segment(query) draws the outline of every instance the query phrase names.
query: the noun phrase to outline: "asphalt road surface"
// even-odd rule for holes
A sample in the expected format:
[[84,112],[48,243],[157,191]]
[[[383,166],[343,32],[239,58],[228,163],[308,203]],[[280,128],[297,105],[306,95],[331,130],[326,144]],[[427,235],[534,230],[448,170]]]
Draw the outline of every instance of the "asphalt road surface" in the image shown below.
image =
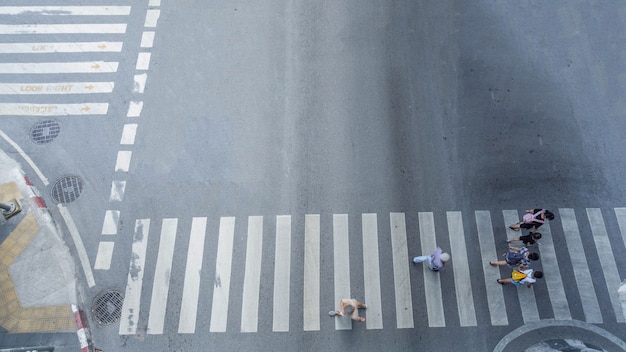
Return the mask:
[[[578,338],[612,352],[623,347],[625,317],[616,292],[625,273],[626,216],[623,185],[626,120],[625,105],[626,5],[621,2],[403,1],[388,3],[369,1],[305,1],[225,2],[148,0],[137,3],[114,2],[129,13],[86,15],[1,14],[7,24],[39,23],[106,24],[111,32],[127,25],[121,33],[3,34],[2,43],[123,42],[123,50],[106,52],[8,53],[0,44],[0,62],[90,62],[85,69],[118,67],[113,72],[31,73],[0,64],[0,84],[18,84],[20,94],[0,93],[0,128],[14,139],[53,182],[65,175],[80,176],[83,188],[66,204],[81,234],[89,263],[84,294],[87,306],[106,289],[123,293],[119,320],[104,326],[91,317],[95,343],[105,351],[280,350],[345,350],[518,351],[545,339]],[[494,269],[487,264],[506,250],[505,239],[520,235],[506,228],[527,208],[551,208],[557,218],[541,228],[540,263],[534,266],[547,275],[530,288],[497,285],[495,278],[511,275],[508,268]],[[327,316],[347,295],[367,302],[364,324]],[[429,253],[438,245],[453,255],[445,270],[437,274],[409,262],[412,256]],[[60,134],[44,145],[32,143],[32,126],[46,119],[60,124]],[[111,92],[81,94],[66,87],[72,82],[115,82]],[[36,94],[38,89],[57,89],[58,94]],[[42,68],[26,65],[25,71]]]

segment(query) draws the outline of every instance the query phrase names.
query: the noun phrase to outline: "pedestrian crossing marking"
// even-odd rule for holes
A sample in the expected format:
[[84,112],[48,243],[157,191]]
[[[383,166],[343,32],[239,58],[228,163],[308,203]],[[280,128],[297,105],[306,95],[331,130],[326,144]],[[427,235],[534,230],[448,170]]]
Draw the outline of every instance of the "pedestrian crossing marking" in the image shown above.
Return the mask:
[[409,265],[410,261],[408,253],[407,236],[405,218],[405,213],[390,213],[391,240],[393,257],[394,282],[395,288],[396,320],[398,329],[405,328],[414,328],[413,315],[413,311]]
[[0,43],[0,53],[7,54],[14,54],[18,53],[31,54],[65,53],[101,52],[120,52],[123,46],[123,42],[112,42],[102,41],[100,42],[36,42],[14,43]]
[[48,95],[53,94],[85,94],[108,93],[112,93],[114,86],[114,82],[57,82],[53,83],[0,83],[0,95],[35,95],[44,94]]
[[366,324],[367,329],[383,329],[381,289],[380,280],[379,253],[378,242],[378,229],[377,214],[362,214],[362,234],[363,256],[364,288],[364,296],[365,302],[368,306]]
[[447,214],[448,230],[450,242],[450,253],[454,261],[452,267],[455,281],[456,295],[460,325],[463,326],[476,326],[477,324],[470,274],[468,255],[466,250],[465,233],[464,235],[462,215],[460,211],[449,211]]
[[154,277],[147,330],[147,334],[162,334],[166,315],[167,300],[169,291],[170,279],[176,236],[178,219],[167,218],[162,220],[162,225],[158,252]]
[[305,219],[304,272],[303,309],[303,323],[304,331],[318,331],[320,328],[320,238],[320,214],[306,214]]
[[217,254],[216,258],[212,307],[211,311],[210,332],[225,332],[226,330],[228,313],[232,258],[235,222],[235,217],[220,217]]
[[76,115],[103,115],[107,114],[109,103],[93,103],[71,104],[38,104],[16,103],[0,103],[0,115],[27,116],[53,116]]
[[132,248],[132,253],[124,299],[121,311],[121,316],[119,330],[119,335],[131,335],[136,334],[139,320],[140,305],[145,269],[145,263],[150,223],[150,219],[137,219],[135,226]]
[[90,62],[47,62],[25,63],[0,63],[0,74],[41,74],[64,73],[110,73],[118,71],[119,62],[92,61]]
[[[498,259],[497,248],[506,249],[503,236],[493,232],[494,227],[507,226],[520,218],[517,210],[502,210],[503,224],[496,226],[489,211],[475,211],[476,235],[468,234],[463,223],[462,212],[446,211],[447,229],[452,259],[445,271],[433,273],[424,265],[416,276],[424,290],[426,301],[424,307],[428,327],[443,327],[450,323],[466,326],[477,326],[476,308],[482,305],[474,303],[470,263],[465,242],[477,236],[485,282],[486,298],[492,326],[509,325],[509,319],[514,320],[505,306],[503,288],[493,281],[511,269],[490,267],[488,261]],[[147,323],[147,334],[163,334],[166,317],[179,314],[178,333],[195,333],[198,308],[204,304],[199,301],[204,242],[207,228],[207,217],[192,218],[180,312],[170,311],[167,304],[178,223],[176,218],[162,219],[157,256],[154,264],[154,277],[147,316],[139,317],[150,219],[140,219],[136,221],[125,299],[119,333],[123,335],[136,333],[137,326]],[[212,304],[209,332],[226,332],[229,304],[236,297],[241,298],[240,332],[258,333],[260,293],[263,260],[264,216],[249,216],[247,223],[247,241],[245,255],[245,269],[242,292],[231,292],[232,257],[236,217],[221,217],[219,223]],[[390,269],[380,268],[379,233],[378,213],[362,213],[361,218],[361,233],[355,236],[362,246],[364,292],[355,294],[350,291],[350,243],[349,216],[345,214],[332,214],[334,301],[327,303],[332,310],[341,298],[356,298],[367,303],[365,329],[383,329],[383,306],[380,279]],[[299,237],[292,232],[292,217],[288,215],[275,216],[275,233],[273,255],[273,312],[272,332],[286,332],[290,330],[291,265],[292,241]],[[303,284],[297,291],[303,290],[303,331],[320,331],[320,317],[326,314],[326,308],[320,307],[320,265],[321,215],[307,213],[304,224],[303,253]],[[396,329],[415,327],[409,269],[415,268],[408,255],[405,213],[389,213],[389,227],[393,259]],[[545,277],[537,283],[545,284],[549,295],[541,301],[550,306],[555,320],[570,320],[572,315],[558,265],[567,266],[566,261],[558,260],[550,226],[553,222],[542,225],[541,246],[531,249],[540,252]],[[618,297],[619,275],[614,257],[604,255],[612,249],[600,209],[586,209],[595,244],[603,269],[616,320],[621,323],[624,319]],[[586,260],[571,255],[571,265],[576,273],[576,281],[586,322],[600,323],[604,322]],[[418,212],[418,234],[422,253],[428,254],[438,245],[433,212]],[[569,254],[582,248],[581,238],[573,209],[558,209]],[[517,296],[524,323],[535,323],[541,320],[535,296],[534,285],[530,290],[522,286],[512,290]],[[352,329],[352,319],[337,316],[334,320],[336,330]],[[454,290],[442,291],[441,278],[451,271],[454,278]],[[444,315],[444,303],[456,298],[458,315]],[[625,214],[616,208],[617,223],[626,221]],[[507,238],[518,237],[520,233],[507,229]],[[549,310],[542,315],[550,316]]]
[[503,290],[502,286],[496,283],[496,279],[500,278],[500,270],[489,265],[488,261],[498,258],[497,250],[495,244],[491,218],[489,211],[482,211],[475,211],[475,215],[480,251],[480,257],[483,258],[482,263],[486,289],[488,306],[490,314],[491,322],[492,326],[503,326],[509,324],[506,312],[506,305],[504,299]]
[[276,217],[276,232],[274,276],[273,313],[273,331],[289,331],[289,325],[290,290],[291,246],[291,216],[285,215]]
[[[348,222],[348,214],[333,214],[333,235],[334,275],[334,287],[335,305],[338,305],[340,300],[344,298],[353,298],[350,289],[350,263],[349,259],[350,255]],[[349,330],[353,327],[351,319],[347,319],[335,318],[335,330]]]
[[589,269],[582,242],[575,214],[573,209],[559,209],[559,213],[570,258],[575,280],[577,285],[582,307],[585,317],[585,322],[599,324],[604,321],[603,320],[600,308]]
[[29,34],[125,34],[127,26],[125,23],[89,23],[87,24],[19,24],[7,25],[0,24],[0,35]]
[[206,235],[207,217],[194,217],[192,220],[185,272],[178,329],[178,333],[194,333],[197,319],[197,308],[199,300],[201,273],[203,258],[204,244]]
[[129,15],[131,10],[131,6],[0,6],[0,15],[77,15],[81,16],[92,15],[96,15],[100,16],[105,15],[120,16]]
[[587,214],[589,221],[598,257],[602,266],[602,270],[608,290],[610,299],[616,318],[617,322],[624,323],[625,321],[624,315],[621,309],[621,305],[619,300],[618,291],[621,281],[617,266],[609,240],[605,224],[600,209],[596,208],[587,208]]
[[[540,320],[540,318],[536,300],[534,293],[534,289],[518,289],[517,291],[519,303],[521,310],[523,319],[525,323],[535,322]],[[517,232],[507,227],[518,222],[520,218],[517,210],[503,210],[504,225],[507,233],[507,239],[519,237],[521,235],[521,231]],[[522,246],[520,242],[512,244],[514,246]],[[497,259],[503,259],[501,255]]]
[[242,303],[241,324],[241,332],[257,332],[258,324],[258,315],[262,256],[263,230],[263,216],[250,216],[248,219],[248,225],[245,268]]

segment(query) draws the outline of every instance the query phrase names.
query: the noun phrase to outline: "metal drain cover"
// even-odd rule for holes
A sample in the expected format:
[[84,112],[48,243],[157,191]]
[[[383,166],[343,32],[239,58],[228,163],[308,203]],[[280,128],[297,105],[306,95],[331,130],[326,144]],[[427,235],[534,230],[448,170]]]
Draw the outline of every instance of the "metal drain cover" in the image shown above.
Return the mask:
[[32,141],[36,144],[43,144],[51,142],[55,138],[59,135],[60,131],[60,126],[58,122],[53,120],[45,120],[35,124],[31,129],[30,133],[30,137]]
[[83,189],[83,185],[81,177],[76,176],[65,176],[57,181],[52,188],[51,195],[55,202],[64,204],[72,202],[79,196]]
[[92,305],[92,315],[100,325],[106,325],[114,323],[120,320],[123,301],[122,294],[116,290],[106,290],[97,296]]

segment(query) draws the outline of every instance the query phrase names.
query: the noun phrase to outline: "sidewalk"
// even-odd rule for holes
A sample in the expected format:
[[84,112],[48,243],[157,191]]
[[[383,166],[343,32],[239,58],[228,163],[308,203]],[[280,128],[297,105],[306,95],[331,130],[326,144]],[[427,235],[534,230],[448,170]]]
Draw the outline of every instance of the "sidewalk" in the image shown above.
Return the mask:
[[71,305],[79,305],[77,297],[77,278],[75,266],[69,250],[63,241],[61,233],[52,219],[44,202],[23,172],[19,164],[0,149],[0,202],[6,203],[15,198],[22,207],[22,212],[6,220],[0,215],[0,348],[46,346],[53,344],[58,347],[54,350],[80,351],[81,347],[76,334],[77,327]]

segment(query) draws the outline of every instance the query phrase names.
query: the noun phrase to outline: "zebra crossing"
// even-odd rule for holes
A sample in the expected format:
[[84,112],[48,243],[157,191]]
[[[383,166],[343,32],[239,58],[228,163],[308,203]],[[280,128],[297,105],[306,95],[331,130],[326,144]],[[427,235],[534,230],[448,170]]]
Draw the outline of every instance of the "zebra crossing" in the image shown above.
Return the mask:
[[[211,332],[231,332],[235,327],[227,321],[238,319],[229,311],[235,306],[242,308],[237,332],[252,333],[259,331],[260,306],[271,304],[271,331],[288,332],[295,326],[304,331],[321,331],[323,325],[321,319],[341,298],[358,296],[368,303],[366,329],[410,329],[416,327],[416,312],[427,320],[427,325],[432,328],[452,326],[470,327],[480,325],[479,312],[486,313],[492,326],[507,326],[517,318],[507,314],[507,292],[514,292],[525,324],[548,318],[560,320],[577,319],[596,324],[610,322],[625,323],[625,316],[617,291],[621,282],[619,269],[613,253],[624,252],[624,242],[611,243],[606,224],[620,231],[623,240],[626,227],[626,208],[616,208],[606,212],[596,208],[585,208],[585,218],[577,217],[574,208],[558,209],[557,219],[542,227],[543,238],[535,249],[541,256],[540,264],[546,276],[531,289],[498,285],[496,279],[511,272],[491,267],[488,263],[506,250],[505,239],[520,235],[506,226],[519,220],[518,210],[487,211],[478,210],[469,215],[456,210],[445,212],[445,228],[436,228],[439,213],[417,212],[418,229],[407,228],[407,214],[394,212],[387,214],[365,213],[356,218],[345,214],[305,214],[302,221],[290,215],[279,215],[274,217],[250,216],[246,218],[222,217],[215,221],[206,217],[192,217],[189,233],[180,233],[179,228],[184,219],[166,218],[157,223],[148,219],[138,219],[135,223],[131,256],[119,334],[136,334],[138,326],[147,326],[147,334],[163,334],[167,318],[173,319],[179,334],[197,333],[199,320]],[[422,253],[428,253],[440,243],[449,243],[452,264],[438,275],[430,272],[426,266],[414,266],[409,259],[417,253],[409,253],[410,242],[419,242]],[[321,280],[329,275],[321,264],[322,249],[332,245],[332,280]],[[172,285],[171,274],[175,256],[185,267],[182,285]],[[245,244],[245,264],[233,266],[235,238]],[[592,280],[592,262],[600,261],[603,281]],[[334,319],[335,330],[352,329],[352,322],[347,319]],[[381,278],[386,282],[393,281],[393,297],[383,297]],[[322,302],[321,288],[333,285],[334,299]],[[210,254],[204,252],[206,239],[216,237],[217,251]],[[351,266],[356,246],[362,246],[362,266]],[[150,242],[158,243],[157,259],[147,258],[147,249]],[[582,236],[581,223],[588,225],[593,247]],[[475,254],[467,245],[477,243],[479,247],[480,265],[476,268]],[[362,292],[355,292],[350,285],[362,274]],[[264,277],[262,267],[265,262],[273,263],[273,273]],[[261,282],[271,284],[272,288],[265,291],[271,298],[261,297]],[[381,269],[380,261],[391,256],[391,269]],[[187,248],[178,245],[181,237],[189,235]],[[538,296],[535,290],[544,284],[547,295]],[[443,288],[443,280],[453,281],[453,290]],[[573,305],[582,306],[582,315],[571,310]],[[146,270],[152,275],[152,282],[143,281]],[[291,279],[294,272],[301,273],[303,281]],[[262,250],[268,241],[274,246],[273,251]],[[292,291],[301,294],[301,300],[293,301]],[[382,242],[392,244],[387,250],[378,245]],[[209,314],[201,318],[197,312],[210,310]],[[555,247],[564,239],[565,247]],[[485,297],[476,296],[475,292],[484,292]],[[243,269],[243,276],[232,274]],[[233,282],[234,277],[242,278],[242,282]],[[292,306],[302,310],[297,315]],[[451,315],[451,305],[457,312]],[[609,302],[602,300],[608,294]]]
[[[123,46],[122,36],[126,34],[128,21],[131,11],[131,6],[0,6],[0,18],[7,19],[0,26],[0,33],[6,42],[0,44],[0,116],[52,116],[75,115],[106,115],[110,104],[102,97],[108,93],[112,93],[115,87],[115,82],[109,80],[112,73],[118,72],[119,62],[110,60],[117,55],[120,59]],[[77,34],[96,41],[73,41]],[[61,97],[75,95],[70,102]]]

